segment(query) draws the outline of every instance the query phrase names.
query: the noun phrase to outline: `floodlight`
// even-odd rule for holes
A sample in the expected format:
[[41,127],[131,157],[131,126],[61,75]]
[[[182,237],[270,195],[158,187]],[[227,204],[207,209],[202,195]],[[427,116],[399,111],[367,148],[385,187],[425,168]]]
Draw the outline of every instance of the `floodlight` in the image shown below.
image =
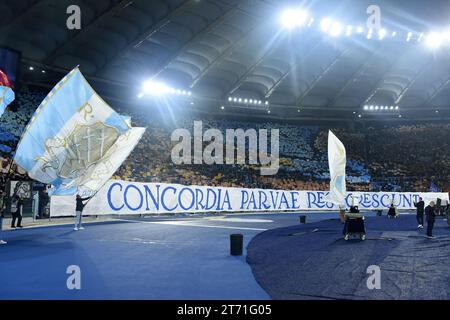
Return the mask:
[[282,13],[281,18],[281,22],[282,24],[285,28],[290,30],[296,27],[304,25],[306,22],[308,17],[308,13],[306,11],[299,9],[287,9]]
[[412,36],[412,32],[408,32],[406,41],[409,42],[411,40]]
[[325,32],[327,32],[329,29],[331,25],[331,20],[328,18],[323,18],[321,22],[321,30]]
[[163,83],[156,81],[150,80],[143,83],[143,92],[148,94],[155,95],[161,95],[166,94],[170,92],[170,88]]
[[352,32],[352,26],[348,25],[346,29],[346,36],[351,36]]
[[434,49],[435,49],[441,46],[443,41],[443,38],[441,34],[435,33],[433,32],[429,34],[428,35],[426,38],[426,45],[431,48]]
[[418,40],[418,42],[421,42],[424,35],[423,33],[420,33]]
[[331,28],[329,32],[331,36],[335,37],[339,36],[342,32],[342,25],[338,22],[334,22],[331,26]]

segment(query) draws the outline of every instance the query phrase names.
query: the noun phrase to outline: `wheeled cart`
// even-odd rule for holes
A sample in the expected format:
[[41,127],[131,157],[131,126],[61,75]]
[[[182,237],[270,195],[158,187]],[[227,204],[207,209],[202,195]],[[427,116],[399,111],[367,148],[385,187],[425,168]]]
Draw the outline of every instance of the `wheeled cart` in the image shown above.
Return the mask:
[[364,241],[366,237],[365,227],[364,216],[358,215],[348,215],[350,216],[346,216],[343,233],[345,241],[346,240],[347,240],[351,237],[358,237],[362,240]]
[[399,214],[397,208],[393,207],[390,207],[388,211],[388,215],[387,213],[388,218],[398,218],[399,216]]

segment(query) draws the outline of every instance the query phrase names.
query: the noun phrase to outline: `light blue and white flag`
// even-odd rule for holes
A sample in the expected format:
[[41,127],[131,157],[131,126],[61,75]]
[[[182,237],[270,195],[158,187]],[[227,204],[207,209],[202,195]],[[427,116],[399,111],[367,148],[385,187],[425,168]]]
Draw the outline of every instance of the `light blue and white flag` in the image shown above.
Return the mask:
[[326,198],[326,201],[332,203],[342,206],[346,206],[345,196],[346,198],[346,172],[346,152],[345,148],[343,144],[330,130],[328,138],[328,155],[330,175],[330,190],[329,194]]
[[2,116],[7,106],[14,101],[15,97],[14,91],[11,88],[3,86],[0,86],[0,117]]
[[132,151],[144,133],[145,128],[134,128],[120,115],[111,108],[90,86],[79,70],[75,68],[54,87],[38,108],[27,126],[16,151],[15,162],[21,167],[27,171],[30,177],[36,180],[54,186],[50,191],[50,195],[72,195],[76,193],[87,195],[92,194],[99,190],[110,178]]

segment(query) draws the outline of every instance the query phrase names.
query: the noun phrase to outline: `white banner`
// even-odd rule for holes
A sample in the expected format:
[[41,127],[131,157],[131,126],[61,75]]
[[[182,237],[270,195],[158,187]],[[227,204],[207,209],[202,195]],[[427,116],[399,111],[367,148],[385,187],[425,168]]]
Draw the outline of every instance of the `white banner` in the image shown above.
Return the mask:
[[346,183],[345,179],[346,165],[346,150],[343,144],[330,130],[328,138],[328,156],[330,175],[330,191],[327,197],[327,201],[341,206],[345,206],[346,198]]
[[[338,212],[338,206],[325,201],[328,192],[316,191],[291,191],[259,189],[229,188],[194,186],[186,186],[174,184],[154,183],[140,183],[110,180],[85,207],[83,214],[87,215],[128,214],[137,214],[154,213],[158,214],[175,213],[224,212],[253,212],[309,210],[314,211],[333,210]],[[374,210],[387,209],[392,202],[401,210],[414,209],[414,202],[422,197],[426,203],[440,199],[449,201],[449,193],[428,193],[356,192],[347,192],[346,203],[349,208],[354,198],[360,209]],[[51,216],[69,216],[74,215],[76,202],[74,196],[53,196],[51,200]]]

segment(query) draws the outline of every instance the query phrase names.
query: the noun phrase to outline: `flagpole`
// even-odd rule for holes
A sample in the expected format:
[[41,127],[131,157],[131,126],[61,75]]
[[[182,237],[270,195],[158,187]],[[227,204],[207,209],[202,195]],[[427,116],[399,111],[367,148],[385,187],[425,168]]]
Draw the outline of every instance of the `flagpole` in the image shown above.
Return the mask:
[[86,206],[92,199],[93,198],[94,198],[103,187],[104,185],[105,187],[106,183],[107,183],[112,179],[108,179],[107,181],[103,183],[99,189],[95,192],[93,196],[91,196],[84,206]]
[[[94,195],[91,196],[88,200],[84,206],[88,206],[87,205],[92,199],[93,198],[95,197],[102,187],[107,183],[105,182],[106,183],[102,185],[94,194]],[[107,182],[109,181],[108,179]]]

